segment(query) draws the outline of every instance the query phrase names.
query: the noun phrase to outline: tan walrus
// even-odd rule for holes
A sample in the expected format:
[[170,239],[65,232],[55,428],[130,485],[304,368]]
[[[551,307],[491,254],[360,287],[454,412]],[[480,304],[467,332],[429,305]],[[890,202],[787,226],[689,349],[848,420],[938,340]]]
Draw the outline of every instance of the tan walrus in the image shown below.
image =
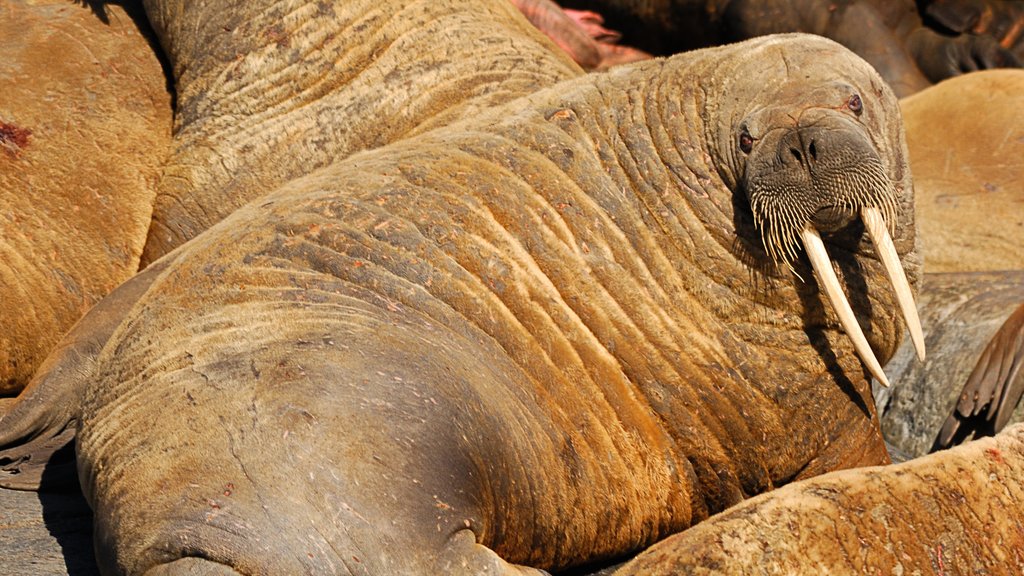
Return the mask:
[[[568,81],[467,121],[348,158],[247,205],[125,285],[96,314],[125,310],[123,323],[89,314],[76,330],[102,325],[112,334],[98,355],[79,354],[72,340],[0,422],[0,458],[29,451],[63,426],[59,399],[84,398],[66,417],[78,421],[78,474],[96,517],[97,553],[105,573],[140,574],[534,574],[632,552],[759,492],[831,469],[888,462],[871,405],[867,374],[892,354],[902,337],[900,306],[886,275],[905,299],[918,278],[910,178],[896,99],[871,67],[837,44],[814,36],[774,36]],[[803,242],[812,262],[794,256]],[[17,483],[15,465],[2,482]]]
[[34,1],[14,0],[3,4],[0,20],[0,163],[0,396],[19,392],[61,337],[93,304],[137,271],[149,221],[159,166],[170,148],[171,100],[160,63],[133,19],[146,20],[136,7],[106,6],[101,14],[106,23],[88,9],[63,0]]
[[657,576],[722,574],[737,575],[846,574],[1018,574],[1024,572],[1024,509],[1019,505],[1024,497],[1024,425],[1016,425],[994,438],[989,438],[897,465],[843,471],[797,483],[750,500],[690,530],[658,544],[615,572],[614,576]]
[[248,202],[297,177],[358,152],[475,115],[514,98],[583,73],[565,54],[528,23],[508,0],[465,1],[447,0],[318,2],[314,0],[211,1],[202,3],[160,0],[142,2],[171,65],[178,97],[173,151],[161,175],[141,265],[146,266]]

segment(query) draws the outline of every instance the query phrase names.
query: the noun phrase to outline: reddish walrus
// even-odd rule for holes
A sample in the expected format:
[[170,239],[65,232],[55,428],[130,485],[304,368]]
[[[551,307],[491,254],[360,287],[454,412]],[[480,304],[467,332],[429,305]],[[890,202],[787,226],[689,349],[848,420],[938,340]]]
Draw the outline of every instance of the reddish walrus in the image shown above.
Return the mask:
[[[896,350],[918,272],[911,183],[897,100],[871,66],[831,40],[788,34],[637,64],[565,82],[463,122],[350,157],[289,184],[242,208],[124,285],[75,329],[112,334],[96,357],[59,353],[0,422],[0,458],[40,465],[31,449],[76,420],[79,479],[95,514],[97,559],[106,574],[535,574],[634,552],[759,492],[834,469],[888,462],[870,397],[868,378]],[[17,463],[3,475],[3,484],[17,483]],[[64,414],[68,398],[83,399]]]

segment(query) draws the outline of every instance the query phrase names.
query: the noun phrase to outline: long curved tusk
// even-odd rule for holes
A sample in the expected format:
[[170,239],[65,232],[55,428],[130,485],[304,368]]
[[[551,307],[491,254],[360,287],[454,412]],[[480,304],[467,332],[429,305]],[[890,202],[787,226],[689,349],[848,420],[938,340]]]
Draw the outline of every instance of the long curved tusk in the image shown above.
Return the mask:
[[866,229],[880,258],[895,293],[920,361],[925,361],[925,343],[916,305],[904,270],[900,262],[894,245],[878,208],[874,207],[867,207],[862,210],[862,218]]
[[819,283],[837,314],[841,325],[850,338],[858,355],[867,367],[870,373],[885,387],[889,387],[889,382],[868,343],[841,288],[819,233],[808,222],[800,232],[803,244]]

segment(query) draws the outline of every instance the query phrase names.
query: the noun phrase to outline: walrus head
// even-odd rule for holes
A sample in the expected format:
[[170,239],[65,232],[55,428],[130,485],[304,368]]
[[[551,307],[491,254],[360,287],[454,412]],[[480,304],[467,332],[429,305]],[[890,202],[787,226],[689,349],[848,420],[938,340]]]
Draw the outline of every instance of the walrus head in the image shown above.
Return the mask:
[[[890,234],[900,223],[899,208],[902,202],[908,211],[912,203],[903,202],[902,193],[911,189],[897,101],[888,86],[862,62],[836,67],[836,60],[857,58],[830,41],[807,36],[808,50],[802,53],[782,52],[769,40],[755,49],[762,53],[739,64],[736,75],[757,88],[731,92],[729,102],[720,108],[729,118],[719,124],[728,130],[718,135],[719,159],[727,165],[725,177],[746,195],[765,252],[775,264],[791,264],[802,244],[819,282],[862,361],[882,384],[889,384],[858,323],[835,274],[821,234],[832,234],[861,221],[892,286],[921,360],[924,356],[923,338],[910,286]],[[836,58],[821,58],[821,50],[833,51]],[[765,77],[764,84],[750,83],[750,77]],[[912,226],[912,217],[903,221]]]

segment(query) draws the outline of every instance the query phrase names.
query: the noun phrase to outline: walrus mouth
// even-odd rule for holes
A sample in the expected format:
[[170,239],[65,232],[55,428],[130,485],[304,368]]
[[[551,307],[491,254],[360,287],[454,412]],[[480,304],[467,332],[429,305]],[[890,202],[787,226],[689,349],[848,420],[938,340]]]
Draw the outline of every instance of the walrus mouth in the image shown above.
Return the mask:
[[886,224],[895,221],[896,199],[893,187],[876,155],[868,155],[834,161],[829,165],[818,165],[813,176],[805,171],[768,175],[752,185],[750,199],[756,225],[761,232],[763,246],[774,262],[779,263],[795,260],[798,246],[802,243],[819,283],[851,340],[856,352],[870,372],[882,385],[889,387],[889,382],[857,322],[847,298],[841,288],[819,231],[831,232],[843,227],[858,218],[862,221],[883,266],[911,335],[918,357],[923,361],[925,357],[923,333],[911,290]]

